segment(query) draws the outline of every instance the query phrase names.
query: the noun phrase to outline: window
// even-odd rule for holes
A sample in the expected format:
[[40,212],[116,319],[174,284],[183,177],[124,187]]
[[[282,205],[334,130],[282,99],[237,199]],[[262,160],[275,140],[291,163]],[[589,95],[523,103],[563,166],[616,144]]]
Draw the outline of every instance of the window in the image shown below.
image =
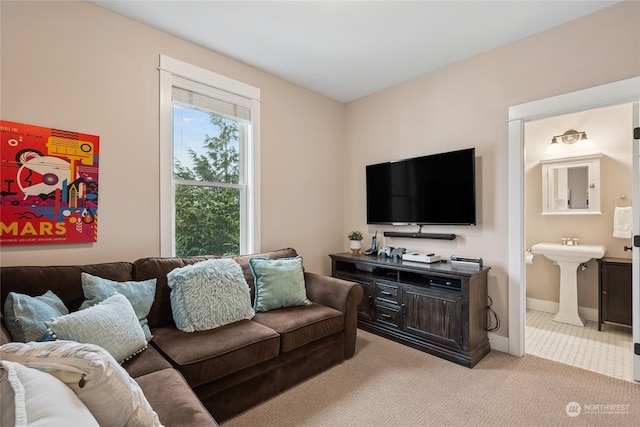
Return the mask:
[[166,256],[218,255],[259,252],[258,168],[259,114],[259,90],[228,78],[165,56],[160,56],[160,98],[161,182],[160,191],[161,213],[161,255]]

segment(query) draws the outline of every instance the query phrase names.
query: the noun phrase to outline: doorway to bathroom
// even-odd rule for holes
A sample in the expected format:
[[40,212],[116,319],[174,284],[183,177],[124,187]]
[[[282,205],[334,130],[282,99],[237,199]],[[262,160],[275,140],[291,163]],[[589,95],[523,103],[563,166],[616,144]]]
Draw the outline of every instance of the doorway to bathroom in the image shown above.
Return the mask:
[[[525,355],[527,291],[527,283],[525,259],[526,239],[525,224],[525,197],[529,197],[525,189],[525,163],[527,159],[529,147],[525,151],[525,123],[606,107],[640,101],[640,77],[629,79],[555,97],[510,107],[509,112],[509,255],[508,263],[509,279],[509,353],[520,356]],[[634,249],[632,257],[633,261],[633,317],[634,321],[633,342],[640,342],[640,298],[638,270],[638,249]],[[632,192],[634,219],[634,233],[638,234],[639,227],[638,210],[638,184],[634,183]],[[624,345],[634,361],[634,378],[640,381],[640,356],[633,354],[633,347]],[[637,146],[633,146],[634,178],[638,182]],[[638,126],[638,111],[637,106],[634,110],[633,127]],[[603,199],[603,206],[612,201],[609,199]],[[548,135],[549,139],[562,133]],[[628,144],[632,145],[632,139],[628,136]],[[632,134],[630,127],[626,135]],[[568,342],[564,339],[563,346]]]
[[[630,205],[632,190],[632,148],[628,131],[633,127],[633,103],[625,103],[524,122],[524,144],[525,148],[524,185],[525,248],[544,242],[569,243],[578,250],[596,245],[606,247],[604,258],[589,260],[573,268],[577,284],[577,298],[572,307],[559,307],[566,283],[561,283],[561,266],[544,255],[528,253],[525,262],[526,298],[525,349],[526,353],[629,381],[633,378],[632,338],[631,321],[631,223],[624,227],[629,233],[614,233],[614,218],[619,206]],[[615,260],[619,266],[628,268],[628,284],[619,280],[609,286],[623,289],[629,294],[625,299],[607,295],[600,282],[601,263],[605,260]],[[612,299],[610,310],[623,313],[617,324],[608,321],[598,326],[601,299]],[[578,318],[555,318],[557,312],[571,313],[577,309]],[[592,158],[597,159],[598,174],[587,172]]]

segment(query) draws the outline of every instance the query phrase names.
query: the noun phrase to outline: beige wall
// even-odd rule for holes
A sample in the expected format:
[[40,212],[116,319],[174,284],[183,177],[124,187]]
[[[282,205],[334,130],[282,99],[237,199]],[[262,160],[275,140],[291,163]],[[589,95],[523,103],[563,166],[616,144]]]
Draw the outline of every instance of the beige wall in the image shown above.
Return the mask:
[[[526,236],[526,247],[530,248],[533,244],[543,242],[560,242],[562,237],[578,237],[581,244],[602,244],[607,248],[606,257],[631,258],[631,251],[624,252],[624,245],[631,246],[630,239],[621,239],[612,237],[614,204],[617,195],[630,195],[632,188],[632,148],[631,144],[632,114],[631,103],[617,106],[602,108],[535,121],[528,122],[525,127],[526,160],[525,164]],[[542,169],[539,160],[550,157],[546,152],[553,135],[560,135],[570,128],[587,132],[593,150],[604,153],[601,162],[601,215],[542,215]],[[559,296],[559,268],[543,256],[535,256],[533,264],[526,265],[527,297],[558,303]],[[593,260],[587,263],[587,270],[578,270],[578,302],[580,306],[598,309],[598,281],[597,262]],[[577,149],[576,145],[559,144],[564,149],[557,157],[569,156]]]
[[446,257],[452,254],[481,256],[490,267],[489,292],[503,324],[498,333],[507,336],[507,114],[509,106],[640,75],[640,33],[637,29],[640,2],[627,2],[347,104],[342,105],[236,61],[82,2],[2,2],[1,115],[2,119],[92,133],[101,136],[100,193],[101,197],[99,241],[93,245],[2,248],[2,265],[81,263],[128,259],[159,254],[158,121],[158,56],[162,53],[258,87],[262,90],[262,249],[292,246],[303,255],[309,271],[329,272],[328,253],[348,249],[347,231],[358,228],[366,232],[365,247],[376,228],[366,225],[364,182],[364,166],[370,163],[476,146],[478,183],[478,227],[430,227],[428,231],[459,234],[455,241],[419,241],[396,239],[387,244],[437,252]]
[[306,268],[311,271],[329,273],[328,253],[341,250],[343,241],[342,178],[344,134],[344,105],[234,60],[127,19],[85,2],[1,2],[2,64],[1,119],[100,135],[100,197],[98,242],[94,244],[2,247],[2,265],[87,263],[135,259],[139,257],[159,255],[159,74],[157,70],[161,53],[261,88],[262,93],[261,124],[262,250],[291,246],[304,256]]
[[[366,226],[364,168],[365,164],[476,146],[479,223],[476,227],[429,227],[427,231],[455,233],[460,236],[454,241],[388,238],[387,244],[418,250],[436,252],[446,257],[454,254],[482,257],[486,265],[490,266],[489,291],[502,324],[498,334],[508,336],[507,213],[508,138],[507,131],[508,107],[515,105],[640,75],[640,32],[637,25],[640,14],[640,2],[627,2],[431,73],[356,101],[347,105],[347,135],[345,181],[344,232],[352,228],[361,228],[369,234],[386,227]],[[395,227],[415,231],[417,227]]]

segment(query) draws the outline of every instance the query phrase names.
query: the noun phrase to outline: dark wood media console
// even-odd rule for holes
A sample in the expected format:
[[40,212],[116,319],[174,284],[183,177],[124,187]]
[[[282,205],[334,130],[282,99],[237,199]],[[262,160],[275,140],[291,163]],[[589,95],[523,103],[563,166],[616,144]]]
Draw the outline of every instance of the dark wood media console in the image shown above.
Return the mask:
[[443,358],[467,367],[472,367],[490,351],[487,329],[487,309],[488,301],[487,280],[489,268],[457,267],[447,263],[436,263],[430,264],[408,261],[394,261],[389,258],[341,253],[332,255],[332,276],[362,284],[364,292],[363,300],[358,308],[358,327],[362,329]]

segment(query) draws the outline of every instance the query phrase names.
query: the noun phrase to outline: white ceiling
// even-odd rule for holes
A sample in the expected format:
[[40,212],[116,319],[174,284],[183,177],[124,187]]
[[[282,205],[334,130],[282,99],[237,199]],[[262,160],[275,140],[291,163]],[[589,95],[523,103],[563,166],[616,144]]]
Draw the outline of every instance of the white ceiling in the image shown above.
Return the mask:
[[341,102],[347,102],[542,31],[613,5],[621,0],[522,1],[518,0],[490,1],[267,1],[173,1],[161,0],[133,1],[87,0],[94,4],[246,63]]

